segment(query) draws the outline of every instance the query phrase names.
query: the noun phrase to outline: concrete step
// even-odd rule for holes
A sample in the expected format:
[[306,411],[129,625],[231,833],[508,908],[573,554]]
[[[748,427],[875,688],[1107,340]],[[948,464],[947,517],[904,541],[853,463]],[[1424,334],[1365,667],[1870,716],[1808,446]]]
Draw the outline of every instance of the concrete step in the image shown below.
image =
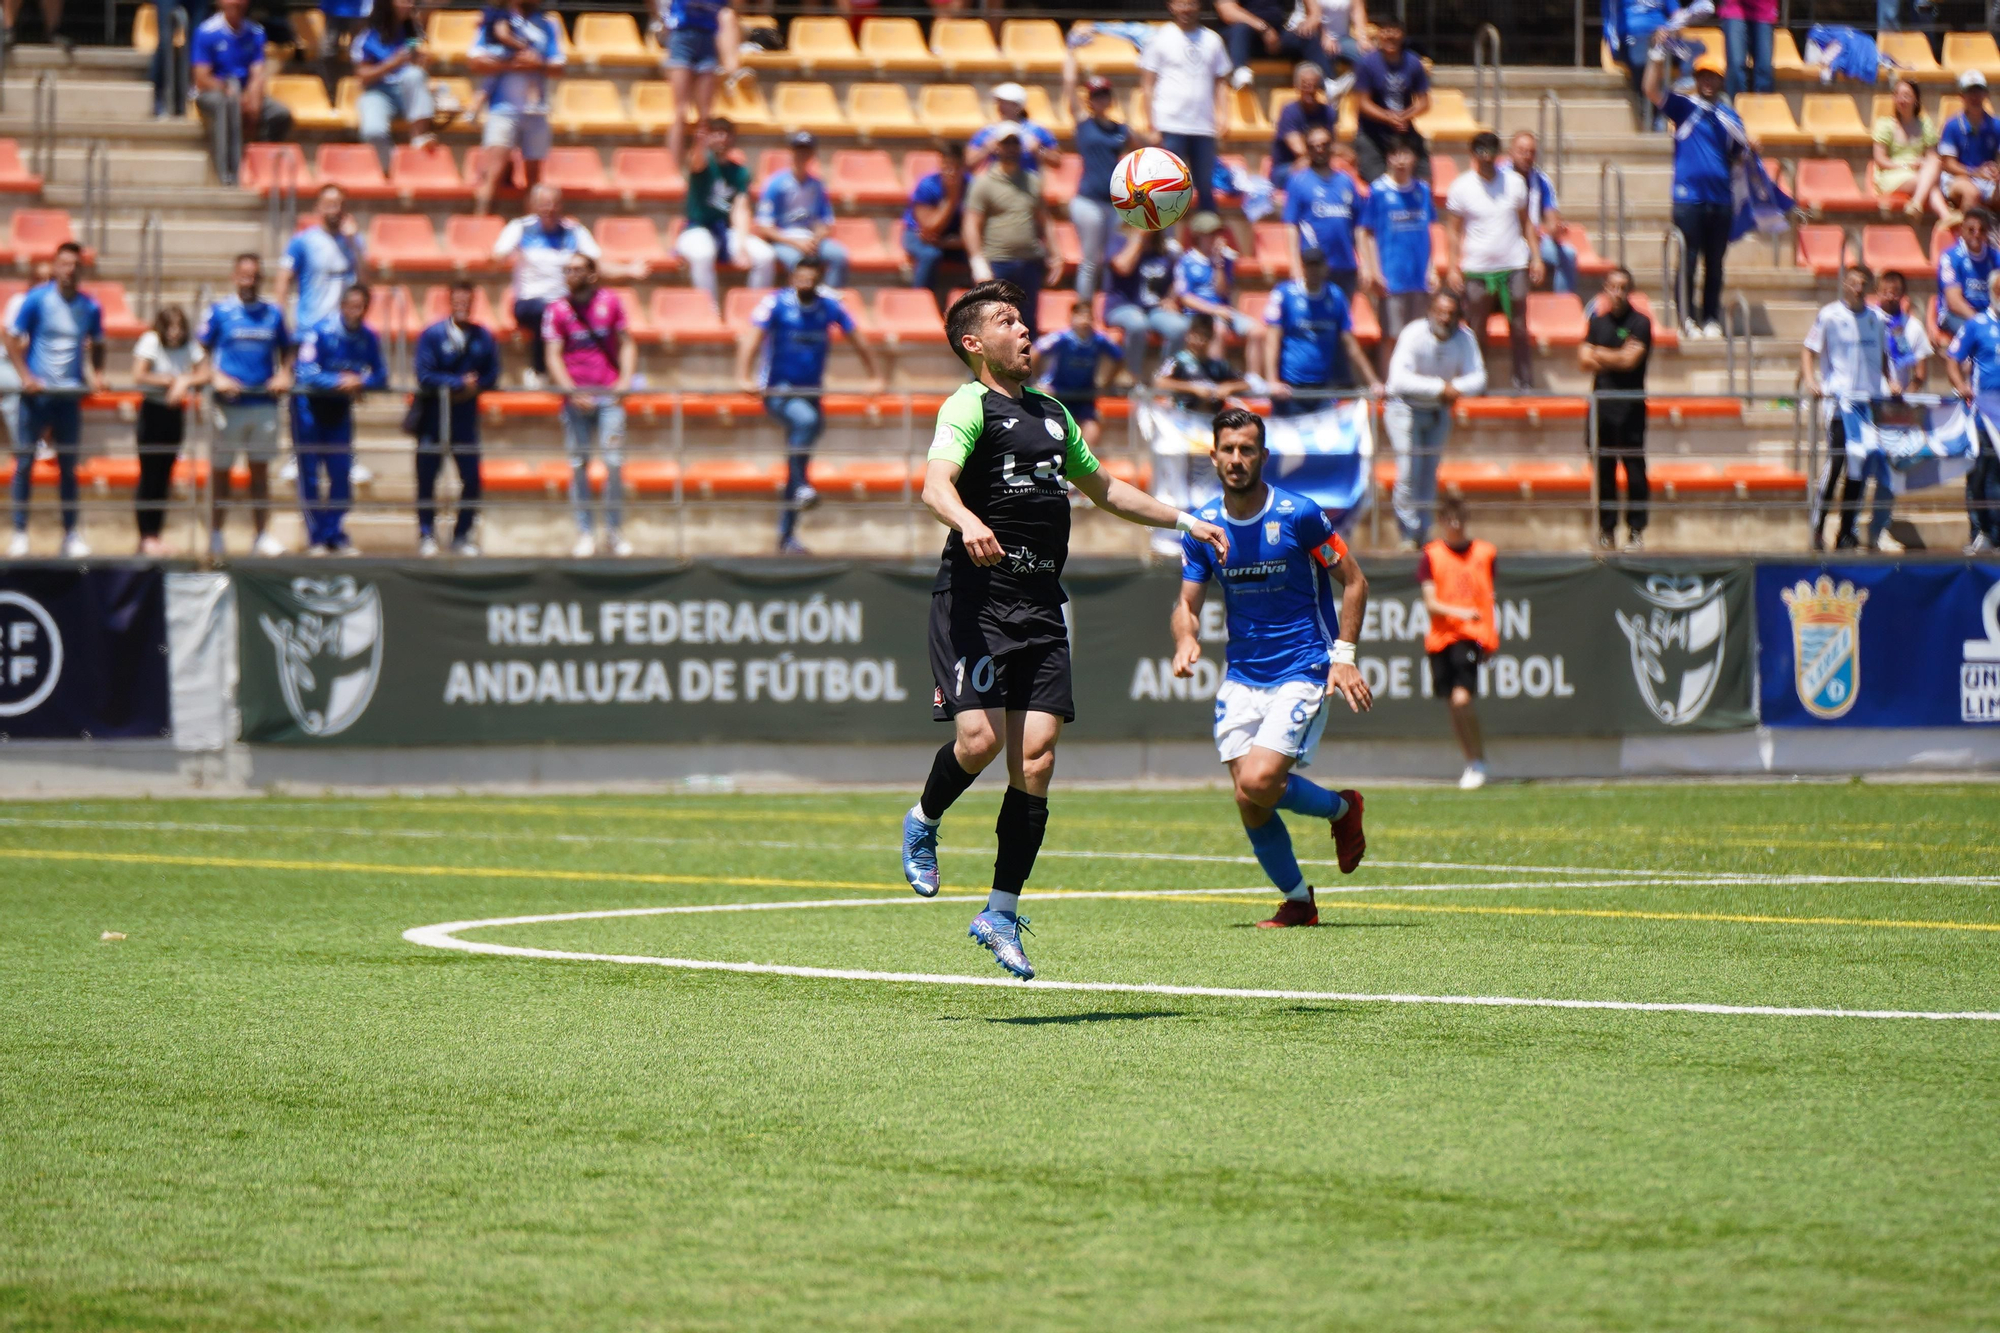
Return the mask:
[[[131,196],[150,188],[159,198],[181,197],[189,208],[224,205],[224,196],[240,193],[235,191],[202,192],[208,197],[191,199],[188,192],[208,185],[211,179],[208,154],[195,147],[119,144],[107,143],[101,161],[107,161],[114,207],[141,206]],[[54,206],[70,206],[62,196],[72,192],[80,199],[90,152],[86,145],[66,135],[53,155],[53,170],[44,167],[44,201]]]
[[[150,83],[131,79],[116,80],[58,75],[54,83],[58,133],[66,137],[88,132],[89,126],[102,123],[152,121],[153,93]],[[32,121],[35,79],[9,76],[4,82],[5,112],[0,114],[0,131],[12,133],[17,122],[23,131]]]

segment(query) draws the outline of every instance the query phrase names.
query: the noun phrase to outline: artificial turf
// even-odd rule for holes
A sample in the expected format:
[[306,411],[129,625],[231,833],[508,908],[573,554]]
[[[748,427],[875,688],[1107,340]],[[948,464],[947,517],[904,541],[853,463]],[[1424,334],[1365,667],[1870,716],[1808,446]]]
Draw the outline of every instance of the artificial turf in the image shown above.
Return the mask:
[[[904,903],[893,848],[906,793],[24,803],[0,818],[0,1329],[782,1328],[1945,1329],[2000,1327],[2000,1021],[1742,1016],[1165,996],[813,979],[461,955],[406,943],[403,930],[433,922],[657,905],[888,898],[885,907],[639,916],[467,931],[467,939],[573,951],[981,976],[998,973],[963,933],[970,903]],[[1990,786],[1772,785],[1379,790],[1369,796],[1370,865],[1325,899],[1319,931],[1249,930],[1268,903],[1223,793],[1059,791],[1034,890],[1214,889],[1204,896],[1026,900],[1035,965],[1052,979],[1344,992],[2000,1012],[2000,795]],[[978,888],[990,861],[996,791],[978,787],[946,824],[946,892]],[[1292,820],[1302,856],[1330,858],[1323,830]]]

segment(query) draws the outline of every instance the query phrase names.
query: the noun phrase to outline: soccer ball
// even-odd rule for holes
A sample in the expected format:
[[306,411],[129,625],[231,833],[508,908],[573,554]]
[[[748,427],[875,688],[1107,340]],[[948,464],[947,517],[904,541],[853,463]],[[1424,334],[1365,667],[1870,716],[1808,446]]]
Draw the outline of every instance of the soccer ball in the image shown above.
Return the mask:
[[1195,197],[1195,185],[1187,164],[1176,155],[1158,147],[1144,147],[1128,154],[1116,165],[1111,176],[1112,204],[1128,227],[1155,232],[1172,226],[1184,216]]

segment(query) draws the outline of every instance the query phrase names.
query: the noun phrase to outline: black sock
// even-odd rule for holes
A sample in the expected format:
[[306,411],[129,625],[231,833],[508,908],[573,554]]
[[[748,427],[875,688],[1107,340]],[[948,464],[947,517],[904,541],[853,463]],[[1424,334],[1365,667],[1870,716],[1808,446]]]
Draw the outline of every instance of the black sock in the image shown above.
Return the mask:
[[939,820],[946,811],[976,780],[977,774],[965,771],[955,758],[955,742],[947,742],[938,750],[920,798],[920,807],[925,817],[933,821]]
[[1048,799],[1044,796],[1036,796],[1010,785],[1005,793],[996,824],[998,844],[993,883],[995,891],[1019,894],[1032,870],[1045,834],[1048,817]]

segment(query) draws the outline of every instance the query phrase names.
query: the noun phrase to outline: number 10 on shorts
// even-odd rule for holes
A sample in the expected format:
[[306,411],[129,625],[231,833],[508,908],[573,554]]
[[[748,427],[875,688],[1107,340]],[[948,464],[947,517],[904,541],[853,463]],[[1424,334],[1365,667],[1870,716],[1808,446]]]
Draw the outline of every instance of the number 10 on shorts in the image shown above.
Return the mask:
[[[972,685],[975,695],[984,694],[993,687],[995,675],[995,660],[989,655],[979,658],[972,668]],[[968,658],[959,656],[954,665],[954,697],[963,697],[965,690]]]

